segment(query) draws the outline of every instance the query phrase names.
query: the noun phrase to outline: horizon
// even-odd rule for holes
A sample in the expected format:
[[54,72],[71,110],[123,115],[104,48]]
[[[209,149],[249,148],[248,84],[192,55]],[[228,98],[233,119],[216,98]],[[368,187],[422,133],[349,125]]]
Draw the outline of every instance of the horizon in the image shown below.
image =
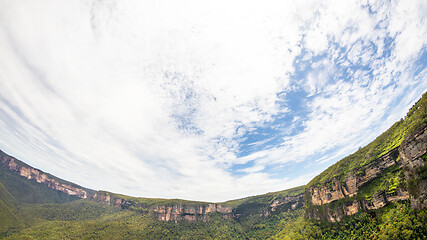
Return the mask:
[[0,1],[0,90],[0,149],[35,168],[89,189],[102,190],[136,197],[178,199],[216,203],[285,190],[304,185],[325,169],[372,141],[405,115],[409,109],[427,91],[426,52],[427,42],[426,3],[420,0],[388,2],[296,1],[277,1],[262,6],[242,1],[230,3],[223,1],[208,4],[197,1],[188,1],[184,4],[168,1],[121,2],[105,1],[10,2]]

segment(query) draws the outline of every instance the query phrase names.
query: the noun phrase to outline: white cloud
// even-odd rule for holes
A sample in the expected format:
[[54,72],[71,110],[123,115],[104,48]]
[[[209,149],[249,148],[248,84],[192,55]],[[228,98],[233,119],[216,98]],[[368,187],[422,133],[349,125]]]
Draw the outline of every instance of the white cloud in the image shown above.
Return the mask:
[[[177,2],[169,1],[54,1],[0,1],[0,111],[5,114],[0,118],[1,130],[0,147],[28,163],[58,176],[88,187],[147,197],[172,197],[217,201],[292,187],[310,180],[306,175],[296,179],[273,179],[265,165],[303,161],[309,157],[337,147],[341,154],[348,154],[354,144],[365,143],[398,118],[403,110],[390,111],[389,106],[404,93],[413,95],[399,107],[404,110],[426,89],[424,72],[414,77],[413,62],[425,46],[425,14],[425,4],[419,1],[391,4],[371,4],[371,9],[377,13],[371,16],[364,2],[342,1],[276,1],[261,6],[244,1],[207,3],[198,1]],[[237,156],[244,134],[275,119],[279,115],[294,113],[279,104],[278,93],[291,91],[296,88],[302,88],[312,95],[306,109],[310,113],[303,118],[294,116],[306,129],[292,137],[284,135],[284,143],[241,158]],[[342,68],[356,63],[373,67],[373,78],[364,70],[354,71],[348,83],[338,74]],[[293,81],[295,60],[302,55],[310,68],[301,84]],[[239,170],[248,174],[233,176],[229,170],[232,164],[254,161],[254,167]],[[384,38],[397,36],[390,57],[383,58]],[[407,90],[421,82],[414,91]],[[326,54],[319,60],[314,59],[320,54]],[[385,122],[381,122],[385,115],[390,115]]]

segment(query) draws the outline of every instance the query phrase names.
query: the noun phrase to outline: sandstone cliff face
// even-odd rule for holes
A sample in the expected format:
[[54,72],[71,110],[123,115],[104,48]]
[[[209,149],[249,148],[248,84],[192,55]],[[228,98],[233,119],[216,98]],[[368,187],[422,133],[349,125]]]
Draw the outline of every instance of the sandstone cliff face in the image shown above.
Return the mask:
[[94,194],[91,198],[91,200],[104,204],[112,206],[119,207],[125,209],[130,209],[141,212],[143,214],[151,214],[159,220],[162,221],[175,221],[175,222],[183,220],[192,221],[200,220],[201,221],[207,221],[209,218],[209,214],[217,213],[222,215],[222,217],[227,218],[232,217],[232,208],[213,203],[209,203],[197,205],[191,204],[192,205],[181,204],[155,205],[155,206],[139,203],[136,201],[123,199],[119,197],[112,196],[106,192],[101,192]]
[[420,209],[427,207],[427,179],[423,178],[422,174],[426,175],[425,174],[426,168],[425,156],[427,151],[427,127],[422,129],[421,129],[410,136],[403,141],[400,148],[400,156],[402,160],[402,163],[405,168],[405,177],[409,184],[410,191],[411,195],[410,199],[412,207]]
[[46,174],[25,164],[6,154],[0,151],[0,164],[7,169],[21,176],[33,181],[43,184],[52,189],[63,192],[69,195],[73,195],[85,199],[87,198],[96,202],[108,205],[141,212],[143,214],[151,214],[161,221],[177,221],[186,220],[193,221],[198,220],[207,221],[209,218],[209,214],[217,213],[222,215],[225,219],[232,216],[232,208],[223,206],[216,204],[203,204],[199,206],[195,205],[167,205],[149,206],[130,200],[126,200],[122,198],[113,196],[106,192],[88,193],[85,189],[74,186],[68,184],[60,183],[57,179],[50,177]]
[[191,205],[190,206],[186,205],[177,205],[167,206],[165,205],[155,206],[152,210],[154,214],[159,220],[164,221],[177,221],[184,220],[193,221],[200,220],[204,221],[208,220],[208,214],[213,213],[218,213],[222,214],[225,219],[231,217],[232,209],[231,207],[226,207],[219,205],[210,203],[212,204],[195,206]]
[[360,199],[350,198],[346,198],[326,204],[322,205],[318,205],[307,209],[306,214],[309,219],[326,220],[332,222],[337,222],[341,221],[343,217],[347,216],[352,215],[362,210],[370,210],[382,208],[390,202],[406,200],[409,198],[409,194],[406,190],[398,189],[392,196],[384,192],[377,192],[373,195],[371,200]]
[[[400,147],[394,149],[368,164],[348,174],[343,184],[337,180],[314,187],[308,188],[306,194],[306,200],[310,206],[306,212],[308,218],[315,219],[323,219],[333,222],[340,221],[344,216],[354,214],[362,210],[369,210],[381,208],[390,202],[400,201],[410,199],[413,207],[420,208],[424,208],[427,203],[426,199],[427,179],[420,179],[421,172],[425,171],[425,161],[423,158],[427,151],[427,127],[424,128],[407,137],[402,143]],[[386,170],[393,166],[405,169],[405,177],[408,182],[413,182],[412,192],[400,187],[391,193],[382,191],[374,193],[370,200],[362,199],[356,197],[359,191],[367,184],[381,175]],[[399,155],[402,160],[397,162]]]
[[386,154],[375,160],[367,165],[348,174],[344,184],[341,184],[339,181],[335,180],[331,183],[327,183],[324,185],[317,187],[312,187],[308,189],[311,200],[310,200],[313,205],[321,205],[330,203],[334,201],[342,199],[347,197],[351,197],[355,196],[360,188],[365,184],[379,176],[384,170],[394,165],[398,164],[396,161],[399,154],[397,147]]
[[30,167],[23,166],[17,163],[18,161],[12,157],[0,151],[0,162],[3,166],[12,171],[30,180],[34,180],[40,183],[44,184],[48,187],[55,190],[63,192],[69,195],[73,195],[82,198],[88,198],[88,193],[84,190],[80,188],[72,186],[68,184],[63,184],[52,178],[40,171]]

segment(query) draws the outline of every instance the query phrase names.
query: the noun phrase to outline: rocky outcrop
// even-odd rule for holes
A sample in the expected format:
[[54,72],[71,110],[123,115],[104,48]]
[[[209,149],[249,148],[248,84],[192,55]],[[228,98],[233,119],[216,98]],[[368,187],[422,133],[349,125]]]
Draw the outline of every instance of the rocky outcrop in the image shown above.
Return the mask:
[[294,196],[290,196],[277,198],[270,204],[268,206],[267,210],[263,210],[260,214],[267,217],[271,215],[273,212],[280,211],[289,211],[298,209],[304,206],[304,193]]
[[425,175],[426,167],[426,161],[425,163],[427,148],[427,126],[415,132],[408,137],[402,142],[399,153],[402,160],[402,163],[405,169],[405,177],[407,181],[409,186],[409,190],[411,194],[410,200],[413,207],[419,209],[427,207],[427,180]]
[[150,214],[161,221],[175,221],[175,222],[184,220],[191,221],[207,221],[210,214],[219,214],[226,218],[232,217],[232,208],[212,203],[206,203],[170,204],[150,205],[138,202],[137,197],[133,200],[125,199],[106,192],[97,192],[91,198],[91,200],[96,202],[125,209],[129,209],[145,214]]
[[306,209],[306,214],[309,219],[326,220],[332,222],[336,222],[341,221],[344,216],[352,215],[362,210],[370,210],[382,208],[390,202],[400,201],[409,199],[409,194],[406,190],[399,189],[391,195],[384,192],[377,192],[373,195],[371,200],[352,198],[346,198],[323,205],[311,206]]
[[12,157],[0,151],[0,162],[2,166],[16,173],[21,176],[26,178],[30,180],[33,180],[39,183],[44,184],[48,187],[52,189],[66,193],[66,194],[76,196],[80,198],[88,198],[88,192],[82,188],[77,187],[69,184],[61,183],[56,179],[50,177],[46,174],[38,170],[28,166],[26,166],[19,161]]
[[[425,177],[426,166],[425,161],[427,149],[427,126],[406,137],[400,146],[390,151],[386,154],[366,165],[349,173],[343,182],[336,180],[317,186],[308,188],[306,194],[307,208],[306,213],[308,218],[321,220],[321,219],[333,222],[340,221],[344,216],[354,214],[362,210],[370,210],[382,208],[390,202],[402,201],[410,199],[411,205],[415,208],[424,208],[427,204],[426,198],[427,180]],[[369,200],[363,198],[357,197],[359,190],[375,179],[392,166],[405,170],[404,173],[409,186],[409,191],[404,187],[399,186],[394,191],[390,192],[381,191],[375,192]]]
[[306,212],[309,219],[324,220],[330,221],[331,222],[335,222],[339,221],[345,216],[351,215],[356,213],[361,209],[361,205],[359,201],[355,200],[351,200],[353,201],[348,201],[337,204],[333,206],[323,207],[325,208],[319,207],[315,207]]
[[135,211],[145,214],[151,214],[159,220],[164,221],[179,221],[183,220],[194,221],[198,220],[207,221],[209,218],[209,214],[217,213],[226,218],[232,217],[232,208],[212,203],[204,203],[199,205],[195,204],[190,204],[156,205],[156,206],[139,203],[136,198],[133,200],[126,199],[110,193],[101,191],[95,192],[92,189],[89,193],[86,189],[77,186],[65,183],[65,181],[55,178],[41,171],[31,167],[12,157],[0,151],[0,164],[5,168],[29,180],[35,181],[41,184],[45,184],[49,188],[66,193],[66,194],[76,196],[80,198],[86,199],[107,205]]
[[112,206],[119,207],[123,206],[121,205],[126,203],[125,202],[123,199],[115,197],[111,197],[109,193],[105,192],[101,192],[99,191],[92,196],[91,195],[90,200],[107,205]]
[[226,207],[216,204],[211,203],[207,205],[175,205],[169,206],[165,205],[155,206],[152,210],[157,219],[163,221],[179,221],[184,220],[193,221],[200,220],[204,221],[208,220],[209,214],[214,213],[219,213],[225,218],[231,217],[232,209],[231,207]]
[[399,152],[397,147],[386,154],[382,156],[368,164],[348,174],[346,178],[345,183],[341,183],[335,179],[332,182],[319,186],[308,188],[310,200],[313,205],[321,205],[330,203],[337,200],[343,199],[347,197],[351,197],[355,196],[360,188],[364,185],[377,177],[386,169],[394,165],[398,164],[396,160],[398,160]]

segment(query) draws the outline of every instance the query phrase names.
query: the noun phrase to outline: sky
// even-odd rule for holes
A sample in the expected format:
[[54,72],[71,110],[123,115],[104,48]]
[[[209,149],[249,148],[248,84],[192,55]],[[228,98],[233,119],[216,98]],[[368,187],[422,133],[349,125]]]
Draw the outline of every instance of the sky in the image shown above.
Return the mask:
[[204,1],[144,0],[140,1],[92,0],[0,0],[0,149],[34,167],[85,187],[140,197],[173,198],[217,202],[286,189],[308,183],[312,178],[337,161],[369,143],[403,116],[427,89],[427,2],[422,0],[372,1],[368,0]]

